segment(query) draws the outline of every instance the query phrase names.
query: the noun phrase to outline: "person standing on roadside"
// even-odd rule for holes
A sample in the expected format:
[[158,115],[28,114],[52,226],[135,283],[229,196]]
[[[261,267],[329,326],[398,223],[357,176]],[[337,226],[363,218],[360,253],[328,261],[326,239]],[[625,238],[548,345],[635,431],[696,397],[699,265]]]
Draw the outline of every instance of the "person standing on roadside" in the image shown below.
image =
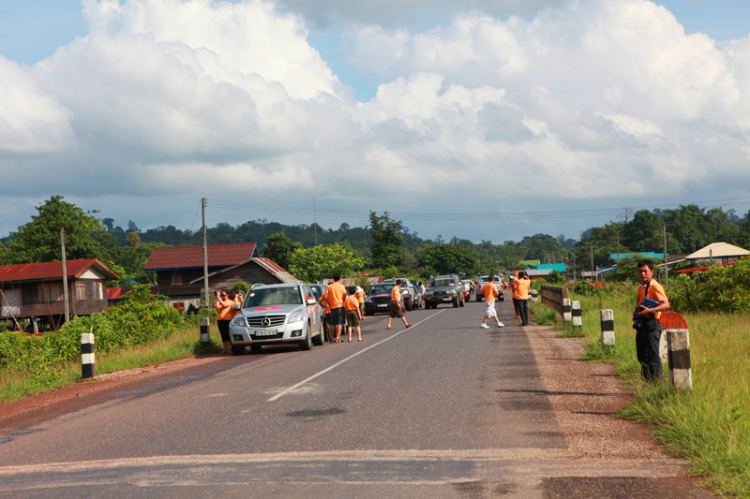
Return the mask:
[[344,301],[347,294],[346,288],[339,282],[341,277],[340,273],[334,273],[333,278],[334,282],[326,288],[324,295],[320,299],[321,304],[325,301],[330,309],[329,319],[331,342],[342,342],[341,338],[342,328],[345,321],[345,316]]
[[404,313],[400,288],[403,283],[402,279],[398,279],[395,286],[392,288],[391,295],[390,310],[387,328],[388,330],[392,329],[392,320],[395,318],[399,318],[404,324],[407,329],[412,326],[406,319]]
[[352,329],[356,329],[358,341],[362,341],[360,322],[363,318],[358,297],[358,292],[355,292],[347,297],[344,303],[346,313],[348,342],[352,342]]
[[489,318],[493,317],[497,323],[497,327],[504,327],[503,323],[499,321],[495,307],[495,300],[498,295],[499,297],[499,292],[495,284],[494,285],[495,276],[491,274],[489,281],[483,286],[482,291],[485,302],[485,311],[482,323],[480,327],[487,329],[489,328],[486,323]]
[[528,304],[529,291],[531,282],[527,275],[523,271],[519,271],[517,279],[513,280],[512,286],[513,290],[513,297],[514,303],[517,302],[518,309],[518,313],[520,316],[521,326],[528,326],[529,305]]
[[231,344],[229,336],[229,325],[234,314],[233,308],[235,304],[233,300],[229,299],[226,289],[221,291],[216,291],[213,304],[217,311],[217,324],[223,345],[223,349],[222,354],[231,354]]
[[637,292],[636,307],[632,315],[633,326],[636,330],[636,347],[638,360],[641,365],[641,375],[643,380],[654,382],[664,379],[660,354],[660,343],[662,328],[659,319],[662,310],[666,310],[670,307],[668,299],[663,287],[653,278],[653,263],[647,260],[639,261],[637,268],[640,284]]
[[356,295],[358,300],[361,316],[360,320],[364,320],[365,310],[365,306],[366,294],[361,286],[356,286]]

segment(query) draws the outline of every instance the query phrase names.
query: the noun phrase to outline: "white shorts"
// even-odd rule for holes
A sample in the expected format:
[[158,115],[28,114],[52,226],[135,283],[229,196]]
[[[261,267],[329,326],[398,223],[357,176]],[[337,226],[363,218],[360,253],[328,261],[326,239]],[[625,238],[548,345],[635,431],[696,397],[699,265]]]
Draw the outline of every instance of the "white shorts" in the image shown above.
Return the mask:
[[495,302],[491,302],[487,301],[486,303],[485,301],[485,317],[491,318],[492,317],[497,317],[497,313],[495,307]]

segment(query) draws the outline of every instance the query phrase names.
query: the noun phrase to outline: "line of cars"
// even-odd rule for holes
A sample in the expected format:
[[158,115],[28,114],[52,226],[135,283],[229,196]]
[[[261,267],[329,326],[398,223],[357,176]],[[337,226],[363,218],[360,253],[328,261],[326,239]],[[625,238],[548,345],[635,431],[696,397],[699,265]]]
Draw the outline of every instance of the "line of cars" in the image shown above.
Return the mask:
[[[365,300],[365,315],[372,315],[380,311],[386,312],[390,310],[391,294],[392,290],[398,279],[394,278],[385,280],[381,283],[372,284]],[[425,307],[424,299],[414,283],[410,280],[406,278],[401,278],[403,283],[400,289],[403,304],[406,311],[410,311]]]

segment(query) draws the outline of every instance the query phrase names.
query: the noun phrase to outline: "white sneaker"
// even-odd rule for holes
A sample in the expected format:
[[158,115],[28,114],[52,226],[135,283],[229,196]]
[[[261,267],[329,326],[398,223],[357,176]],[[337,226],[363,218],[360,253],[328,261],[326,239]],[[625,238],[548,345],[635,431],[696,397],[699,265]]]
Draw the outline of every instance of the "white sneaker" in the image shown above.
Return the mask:
[[500,329],[501,328],[505,326],[504,323],[500,322],[499,321],[497,325]]
[[488,327],[487,325],[483,323],[483,324],[480,325],[480,327],[485,329],[489,329],[489,325]]

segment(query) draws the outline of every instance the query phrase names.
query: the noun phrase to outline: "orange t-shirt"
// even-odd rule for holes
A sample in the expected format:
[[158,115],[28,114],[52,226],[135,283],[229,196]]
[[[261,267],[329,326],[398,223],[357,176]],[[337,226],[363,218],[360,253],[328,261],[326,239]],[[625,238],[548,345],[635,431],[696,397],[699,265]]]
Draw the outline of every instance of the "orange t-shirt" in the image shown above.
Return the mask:
[[402,298],[401,299],[400,287],[401,286],[397,285],[392,288],[391,295],[391,297],[392,301],[401,304]]
[[234,302],[231,300],[226,300],[229,302],[229,306],[224,306],[221,302],[217,301],[215,306],[216,306],[218,312],[217,316],[217,320],[232,320],[233,316],[234,316],[233,311]]
[[[656,281],[652,279],[649,286],[647,298],[651,299],[655,301],[659,302],[667,300],[667,297],[664,288]],[[637,306],[643,301],[646,285],[640,285],[637,292]],[[654,313],[654,318],[658,320],[662,312],[660,311]]]
[[364,291],[361,292],[357,293],[356,294],[356,295],[360,304],[365,303],[366,295]]
[[347,294],[345,286],[337,282],[335,282],[328,286],[325,293],[321,299],[326,301],[331,310],[337,308],[343,307],[345,298]]
[[489,282],[483,286],[482,291],[484,298],[485,302],[495,302],[495,297],[499,295],[498,289],[493,283]]
[[354,295],[350,295],[345,301],[344,304],[346,311],[355,311],[359,309],[359,300],[357,296],[357,294],[352,294]]
[[531,282],[529,279],[524,278],[522,279],[515,279],[513,282],[513,298],[521,300],[527,300],[529,295],[529,291]]

